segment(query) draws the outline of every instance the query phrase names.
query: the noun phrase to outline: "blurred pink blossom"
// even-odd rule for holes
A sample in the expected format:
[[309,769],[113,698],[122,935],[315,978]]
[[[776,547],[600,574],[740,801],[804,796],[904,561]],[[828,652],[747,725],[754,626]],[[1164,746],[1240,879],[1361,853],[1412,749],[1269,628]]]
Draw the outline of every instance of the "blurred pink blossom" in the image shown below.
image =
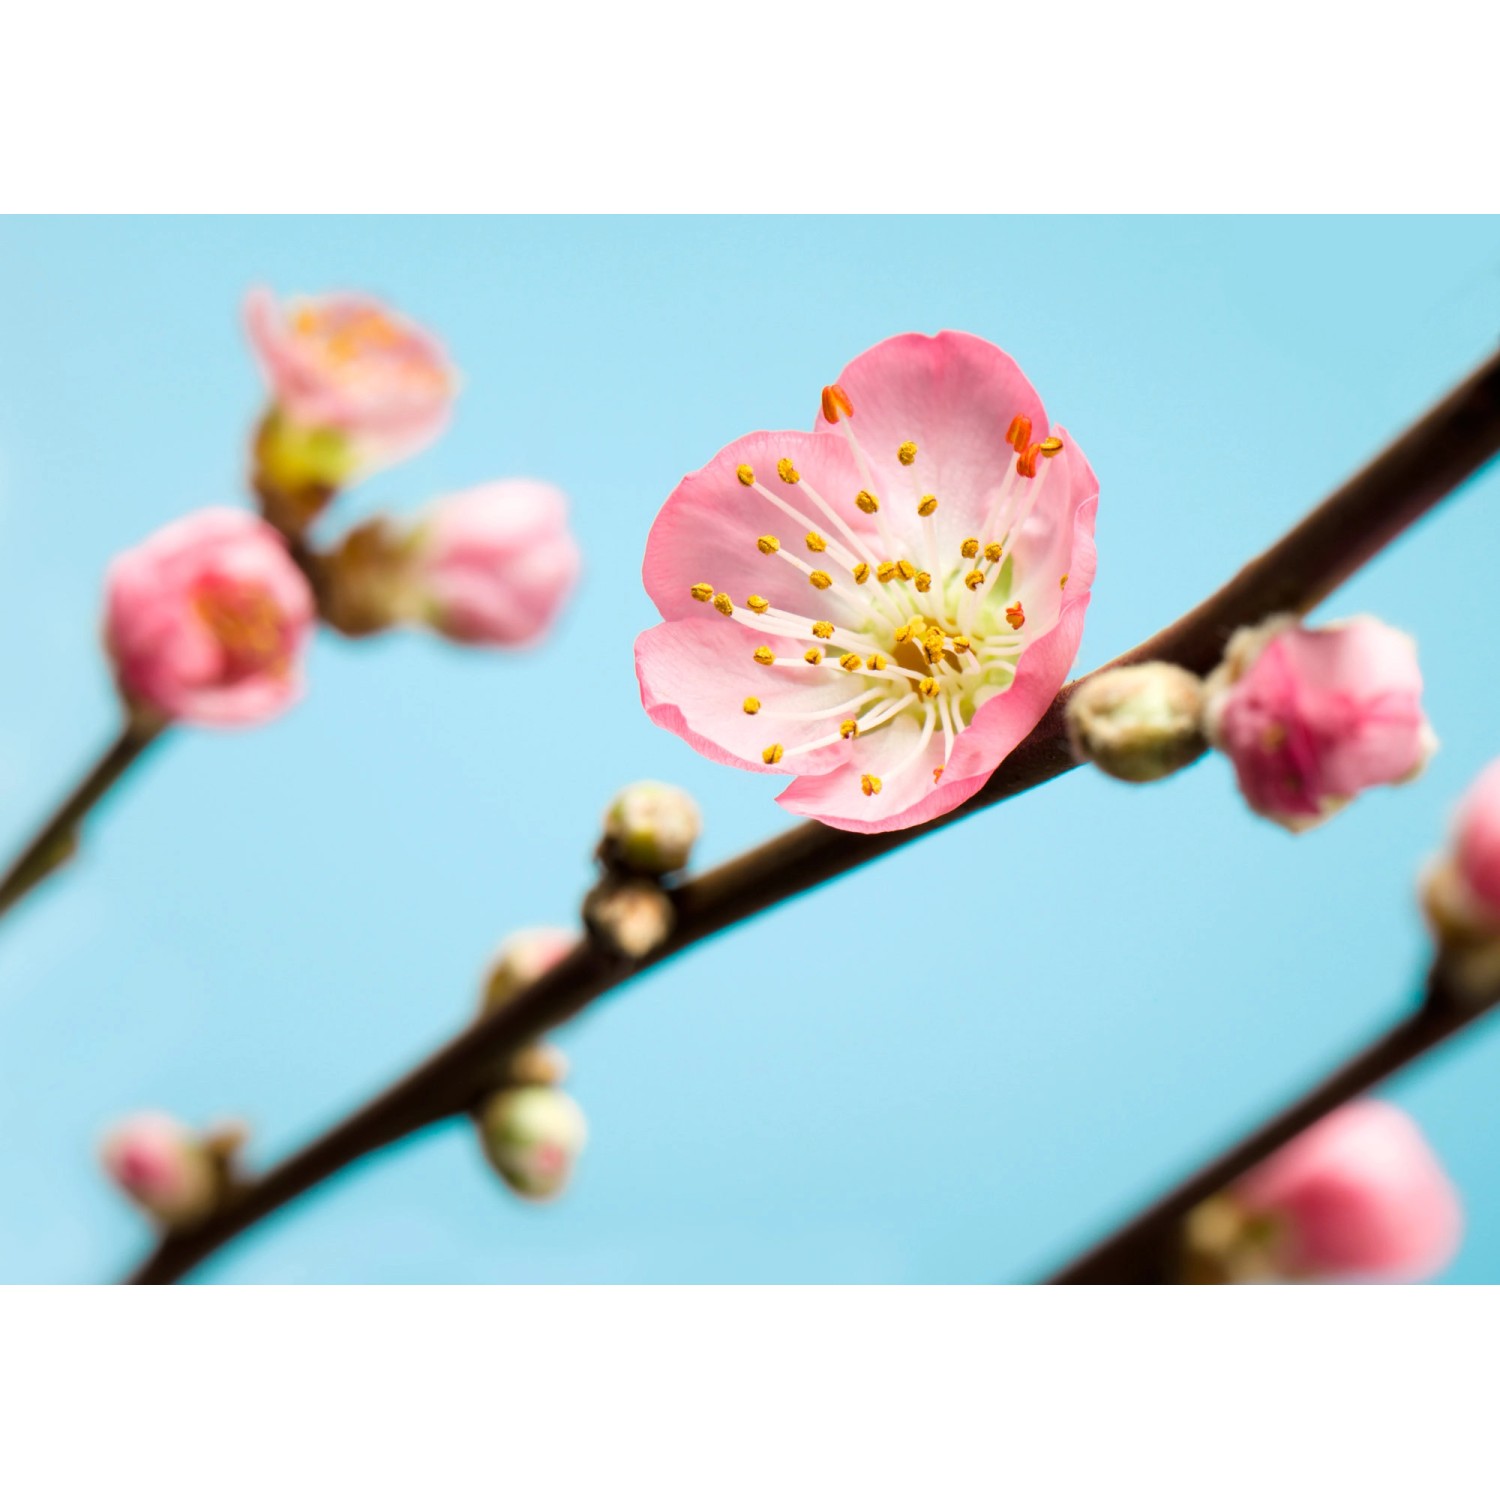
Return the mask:
[[1296,832],[1318,825],[1367,787],[1404,781],[1420,772],[1437,744],[1421,706],[1422,681],[1413,640],[1407,635],[1367,615],[1315,630],[1286,615],[1235,635],[1219,669],[1208,679],[1205,728],[1210,741],[1232,759],[1241,791],[1252,809]]
[[166,719],[211,726],[246,726],[264,722],[286,709],[301,693],[301,656],[317,613],[310,587],[275,529],[251,514],[228,508],[207,508],[177,520],[115,558],[107,571],[104,634],[123,694],[135,708]]
[[665,622],[638,637],[635,665],[649,717],[715,761],[794,779],[778,801],[834,827],[869,832],[907,828],[946,813],[972,796],[1045,713],[1075,659],[1094,573],[1097,481],[1076,443],[1049,422],[1037,393],[1008,354],[971,334],[892,337],[857,357],[825,392],[814,432],[758,432],[731,444],[674,490],[654,523],[646,549],[644,581]]
[[517,479],[492,482],[437,500],[427,507],[413,532],[411,586],[429,623],[448,638],[471,644],[518,646],[531,644],[546,632],[571,594],[580,572],[580,552],[567,524],[568,499],[557,489],[539,481]]
[[1486,768],[1476,780],[1460,805],[1455,823],[1454,844],[1454,864],[1467,890],[1480,906],[1485,916],[1500,925],[1500,760]]
[[1388,1103],[1366,1099],[1344,1106],[1303,1133],[1231,1188],[1231,1196],[1246,1210],[1267,1220],[1274,1232],[1273,1253],[1280,1272],[1290,1279],[1409,1281],[1431,1278],[1455,1255],[1462,1232],[1462,1213],[1456,1190],[1412,1119]]
[[440,344],[432,335],[372,297],[347,292],[295,299],[284,305],[267,288],[256,288],[246,297],[246,330],[279,410],[303,429],[339,435],[351,444],[356,456],[351,468],[366,469],[393,463],[430,443],[449,420],[457,379]]

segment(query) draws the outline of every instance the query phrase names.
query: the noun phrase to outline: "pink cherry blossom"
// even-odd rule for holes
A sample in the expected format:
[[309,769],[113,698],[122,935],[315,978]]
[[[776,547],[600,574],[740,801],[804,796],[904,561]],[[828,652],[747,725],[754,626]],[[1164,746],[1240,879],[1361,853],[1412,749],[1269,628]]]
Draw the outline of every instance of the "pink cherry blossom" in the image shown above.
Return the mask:
[[1439,1272],[1458,1250],[1463,1215],[1456,1190],[1412,1119],[1388,1103],[1366,1099],[1349,1104],[1320,1121],[1242,1179],[1231,1194],[1247,1211],[1264,1218],[1272,1232],[1275,1258],[1282,1273],[1293,1279],[1411,1281],[1427,1279]]
[[1454,865],[1468,892],[1475,899],[1485,918],[1500,925],[1500,761],[1495,761],[1479,776],[1460,805],[1455,823]]
[[943,814],[970,798],[1045,712],[1075,660],[1094,573],[1097,482],[1083,455],[1062,429],[1052,429],[1036,393],[1008,355],[973,335],[947,332],[890,338],[854,360],[825,394],[814,432],[759,432],[734,442],[677,487],[654,522],[647,548],[643,580],[665,621],[637,639],[636,662],[644,706],[652,719],[723,764],[795,778],[777,800],[838,829],[873,832],[911,827]]
[[183,1125],[163,1113],[142,1113],[124,1120],[110,1131],[101,1146],[101,1160],[108,1175],[131,1199],[162,1222],[171,1225],[187,1225],[205,1216],[213,1206],[218,1185],[212,1159],[200,1140]]
[[536,480],[495,481],[436,501],[427,510],[415,533],[413,586],[428,621],[445,636],[470,644],[518,646],[533,643],[547,631],[571,593],[580,571],[580,551],[567,526],[568,499],[556,488]]
[[1404,781],[1421,772],[1436,743],[1421,706],[1422,679],[1412,638],[1366,615],[1316,630],[1283,616],[1235,636],[1220,668],[1209,678],[1205,728],[1211,742],[1231,757],[1243,796],[1256,811],[1296,832],[1324,821],[1365,788]]
[[105,638],[124,696],[138,709],[168,719],[209,726],[247,726],[273,718],[294,702],[302,690],[301,656],[316,615],[313,594],[278,533],[258,517],[230,508],[208,508],[175,521],[113,560],[106,577]]
[[245,300],[246,331],[280,411],[304,429],[340,434],[357,448],[360,469],[392,463],[427,445],[447,425],[457,382],[442,347],[430,334],[372,297],[347,292],[294,300],[283,306],[267,288],[255,288]]

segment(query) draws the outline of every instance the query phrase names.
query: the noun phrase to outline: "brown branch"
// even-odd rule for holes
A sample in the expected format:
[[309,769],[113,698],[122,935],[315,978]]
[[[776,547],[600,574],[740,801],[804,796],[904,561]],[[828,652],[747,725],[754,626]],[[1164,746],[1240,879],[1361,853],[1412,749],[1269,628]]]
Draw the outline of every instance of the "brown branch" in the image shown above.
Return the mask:
[[1184,1216],[1205,1199],[1220,1191],[1333,1110],[1364,1093],[1493,1009],[1500,994],[1474,1004],[1452,993],[1435,973],[1416,1012],[1407,1016],[1277,1116],[1181,1183],[1123,1227],[1049,1279],[1054,1284],[1138,1284],[1177,1281]]
[[160,736],[161,729],[127,722],[111,745],[40,828],[0,880],[0,918],[67,861],[77,848],[81,825],[85,817]]
[[[952,813],[917,828],[876,835],[847,834],[810,821],[688,882],[677,890],[678,925],[670,941],[650,959],[632,966],[609,958],[586,943],[514,999],[509,1007],[474,1023],[393,1087],[253,1182],[203,1226],[167,1236],[130,1278],[134,1282],[172,1281],[188,1272],[223,1244],[359,1158],[473,1104],[492,1060],[579,1014],[590,1003],[699,940],[988,806],[1044,783],[1073,767],[1062,720],[1066,686],[1041,721],[974,798]],[[1215,594],[1154,637],[1109,664],[1160,658],[1203,672],[1214,666],[1231,631],[1279,610],[1307,611],[1500,450],[1500,356],[1495,356],[1443,399],[1372,462]]]

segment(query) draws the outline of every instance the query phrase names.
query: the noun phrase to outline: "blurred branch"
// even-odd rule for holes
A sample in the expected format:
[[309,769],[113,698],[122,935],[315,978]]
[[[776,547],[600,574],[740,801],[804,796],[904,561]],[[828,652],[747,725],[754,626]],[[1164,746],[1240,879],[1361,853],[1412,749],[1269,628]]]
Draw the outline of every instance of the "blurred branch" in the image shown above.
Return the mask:
[[128,722],[111,745],[43,825],[0,880],[0,918],[70,859],[77,848],[83,819],[159,737],[161,729]]
[[1124,1226],[1050,1278],[1052,1284],[1139,1284],[1177,1281],[1180,1236],[1185,1216],[1198,1204],[1223,1189],[1335,1109],[1361,1095],[1493,1009],[1500,1000],[1499,993],[1477,1004],[1451,991],[1435,971],[1416,1012],[1405,1017],[1280,1114],[1181,1183]]
[[[256,1180],[206,1223],[190,1231],[168,1235],[129,1279],[137,1283],[177,1280],[227,1242],[352,1162],[473,1104],[495,1059],[571,1019],[594,1001],[700,940],[977,811],[1047,782],[1073,767],[1062,715],[1071,684],[975,797],[943,818],[900,832],[868,835],[842,832],[810,821],[676,888],[677,929],[658,952],[635,964],[605,954],[586,942],[501,1010],[475,1022],[394,1086]],[[1214,667],[1231,632],[1277,611],[1306,612],[1500,450],[1500,356],[1495,356],[1459,385],[1362,470],[1213,595],[1174,623],[1108,665],[1160,658],[1202,673]]]

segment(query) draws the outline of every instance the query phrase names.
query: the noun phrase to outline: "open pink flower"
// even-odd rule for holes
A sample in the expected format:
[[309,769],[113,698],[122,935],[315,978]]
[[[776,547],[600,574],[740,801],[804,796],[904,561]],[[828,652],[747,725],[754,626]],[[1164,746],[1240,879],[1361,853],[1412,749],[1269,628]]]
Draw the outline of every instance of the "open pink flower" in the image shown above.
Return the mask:
[[197,1136],[171,1117],[161,1113],[143,1113],[124,1120],[110,1131],[101,1146],[101,1159],[107,1173],[123,1192],[164,1224],[184,1227],[204,1217],[213,1207],[217,1191],[217,1178],[212,1158]]
[[1240,1205],[1266,1222],[1276,1264],[1283,1275],[1293,1279],[1413,1281],[1427,1279],[1442,1269],[1457,1251],[1463,1218],[1456,1190],[1412,1119],[1388,1103],[1366,1099],[1347,1105],[1316,1124],[1246,1176],[1230,1192]]
[[1407,780],[1419,773],[1437,744],[1421,707],[1422,679],[1412,638],[1367,615],[1315,630],[1286,615],[1235,634],[1221,666],[1209,679],[1205,726],[1208,739],[1232,759],[1242,793],[1254,810],[1296,832],[1324,821],[1365,788]]
[[439,632],[466,643],[518,646],[532,643],[547,630],[571,593],[580,569],[580,551],[567,526],[567,498],[557,489],[540,481],[518,480],[492,482],[439,500],[430,505],[415,532],[412,585],[425,615]]
[[935,818],[965,801],[1041,718],[1075,659],[1094,572],[1097,483],[1083,455],[1062,430],[1052,431],[1037,394],[1008,355],[970,334],[892,337],[854,360],[825,395],[814,432],[754,433],[728,446],[670,495],[648,539],[643,580],[665,621],[636,641],[637,673],[649,717],[722,763],[794,777],[779,803],[837,828],[871,832],[905,828]]
[[457,380],[440,344],[428,333],[372,297],[346,292],[295,300],[283,307],[269,289],[255,288],[245,300],[246,330],[280,411],[305,430],[339,435],[351,444],[356,456],[350,467],[364,469],[397,461],[431,442],[448,422]]
[[227,508],[208,508],[175,521],[113,560],[106,577],[105,636],[124,696],[134,705],[164,718],[211,726],[249,726],[270,719],[294,702],[301,690],[300,659],[316,614],[312,592],[276,530],[251,514]]

